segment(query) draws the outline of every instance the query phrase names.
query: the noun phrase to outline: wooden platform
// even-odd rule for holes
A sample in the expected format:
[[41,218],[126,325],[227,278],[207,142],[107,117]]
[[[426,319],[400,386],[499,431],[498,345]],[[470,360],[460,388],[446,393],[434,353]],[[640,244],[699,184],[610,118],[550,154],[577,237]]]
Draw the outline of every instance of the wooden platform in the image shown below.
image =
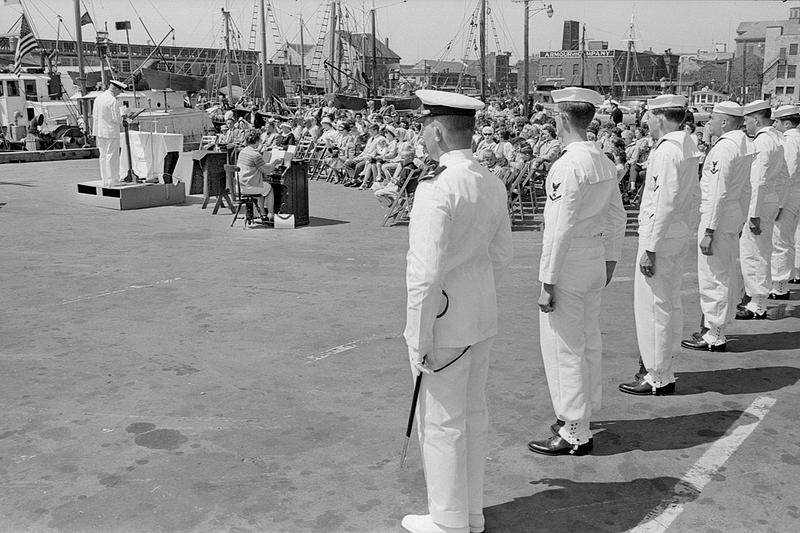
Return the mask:
[[110,187],[103,187],[100,180],[77,184],[77,198],[83,203],[112,209],[127,210],[179,204],[185,203],[185,184],[180,182],[176,184],[163,184],[159,183],[149,184],[144,183]]
[[74,149],[27,151],[0,152],[0,164],[7,163],[18,163],[67,160],[96,158],[100,157],[98,148],[76,148]]

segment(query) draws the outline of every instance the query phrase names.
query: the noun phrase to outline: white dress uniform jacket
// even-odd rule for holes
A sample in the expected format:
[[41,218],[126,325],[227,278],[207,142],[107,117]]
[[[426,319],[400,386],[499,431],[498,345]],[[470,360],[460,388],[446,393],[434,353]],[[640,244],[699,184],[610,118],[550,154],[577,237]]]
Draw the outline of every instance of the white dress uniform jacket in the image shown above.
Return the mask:
[[708,330],[703,337],[707,343],[716,345],[725,343],[724,328],[734,317],[740,290],[738,259],[738,237],[747,216],[750,194],[750,174],[753,157],[752,146],[743,131],[735,130],[723,134],[710,149],[704,162],[700,181],[701,197],[700,210],[701,218],[698,230],[698,243],[703,239],[706,229],[714,230],[711,251],[712,255],[704,255],[698,252],[698,279],[701,309],[703,313],[705,326]]
[[[653,387],[662,387],[674,381],[673,357],[679,353],[683,322],[681,298],[682,267],[687,254],[692,231],[688,224],[695,216],[699,191],[697,176],[699,158],[696,143],[685,131],[675,131],[664,135],[651,153],[647,170],[639,218],[639,246],[634,281],[634,306],[638,345],[642,360],[648,372],[645,378]],[[638,267],[638,260],[647,251],[656,252],[654,276],[647,278]]]
[[107,89],[95,98],[92,113],[93,122],[92,129],[98,148],[101,179],[104,186],[108,186],[115,182],[119,181],[120,173],[120,129],[122,122],[122,117],[119,100]]
[[[456,359],[468,345],[465,355],[440,372],[424,376],[421,382],[418,415],[418,429],[427,489],[429,511],[434,522],[449,527],[466,529],[470,524],[483,527],[483,486],[488,428],[488,412],[485,395],[491,345],[497,330],[496,282],[510,262],[512,255],[511,229],[507,206],[507,194],[503,183],[478,163],[468,149],[443,153],[436,176],[421,180],[416,190],[409,229],[409,249],[407,257],[407,322],[404,335],[412,355],[424,354],[431,368],[439,369]],[[443,307],[443,290],[448,296]]]
[[556,416],[567,423],[560,430],[561,437],[573,444],[585,444],[591,436],[589,423],[592,412],[601,406],[601,365],[602,347],[599,323],[601,291],[606,281],[605,261],[619,261],[626,219],[617,182],[615,165],[590,141],[570,143],[551,168],[546,181],[547,198],[544,213],[545,224],[539,273],[541,283],[554,284],[554,311],[540,314],[540,342],[549,389]]
[[740,239],[740,255],[742,272],[746,293],[752,298],[746,307],[753,312],[760,314],[765,312],[767,298],[772,286],[771,272],[772,234],[779,204],[779,192],[783,192],[788,178],[787,164],[784,155],[782,134],[773,127],[769,126],[759,129],[753,141],[757,154],[753,163],[750,177],[751,191],[748,218],[760,218],[761,235],[755,235],[745,226]]
[[773,236],[772,271],[772,291],[778,294],[784,294],[788,291],[787,282],[792,276],[795,267],[796,243],[795,236],[800,216],[800,130],[794,128],[784,132],[784,157],[787,163],[788,181],[783,193],[779,193],[779,203],[781,210],[780,218],[775,221]]

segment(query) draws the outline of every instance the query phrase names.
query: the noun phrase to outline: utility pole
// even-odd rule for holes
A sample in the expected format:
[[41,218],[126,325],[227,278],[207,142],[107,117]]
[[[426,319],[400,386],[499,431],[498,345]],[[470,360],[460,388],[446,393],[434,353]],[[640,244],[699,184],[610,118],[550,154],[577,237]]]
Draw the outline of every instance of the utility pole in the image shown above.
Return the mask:
[[261,42],[261,84],[263,105],[262,109],[266,111],[266,105],[268,100],[267,91],[267,56],[266,33],[266,28],[267,22],[266,17],[264,0],[260,0]]
[[486,65],[485,61],[486,47],[486,0],[481,0],[480,27],[479,26],[480,34],[480,59],[481,81],[480,87],[481,91],[481,100],[485,102],[486,100]]
[[529,71],[529,65],[530,61],[529,50],[529,0],[525,0],[524,3],[524,76],[523,78],[524,88],[522,92],[524,114],[526,118],[530,116],[529,99],[530,76]]
[[232,84],[231,75],[231,63],[230,58],[231,54],[230,47],[230,34],[229,19],[230,13],[226,11],[222,7],[222,13],[225,20],[225,38],[226,60],[226,78],[229,104],[233,106]]
[[376,51],[377,47],[376,42],[376,11],[374,5],[374,0],[373,1],[373,7],[371,11],[372,42],[372,70],[371,83],[373,96],[377,95],[377,87],[376,83],[377,73],[377,58]]
[[[82,96],[86,95],[86,81],[83,48],[83,44],[81,22],[80,0],[74,0],[74,7],[76,31],[77,51],[79,75],[78,79],[80,90]],[[85,99],[81,99],[80,104],[86,132],[90,131],[91,125],[89,121],[88,103]]]
[[586,54],[585,31],[586,33],[585,22],[582,29],[581,44],[581,74],[580,87],[585,87],[585,72],[586,58]]
[[[336,0],[331,0],[331,8],[330,42],[329,63],[332,65],[336,65],[336,37],[337,19]],[[333,73],[329,71],[329,92],[332,93],[335,91],[335,83]]]

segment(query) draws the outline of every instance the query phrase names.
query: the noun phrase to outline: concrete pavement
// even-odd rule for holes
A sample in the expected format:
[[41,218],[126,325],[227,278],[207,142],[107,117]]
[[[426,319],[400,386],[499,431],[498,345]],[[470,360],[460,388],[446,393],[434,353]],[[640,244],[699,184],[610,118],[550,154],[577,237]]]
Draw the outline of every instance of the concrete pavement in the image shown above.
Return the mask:
[[[194,199],[187,205],[121,212],[86,206],[75,201],[75,183],[96,178],[96,160],[0,166],[0,485],[0,531],[127,532],[395,532],[406,512],[425,512],[425,490],[416,442],[412,442],[406,470],[397,469],[412,385],[403,342],[406,227],[380,228],[382,211],[370,193],[319,182],[310,184],[312,225],[292,231],[229,228],[231,215],[213,216]],[[632,280],[636,239],[626,237],[624,260],[604,297],[604,406],[595,423],[595,452],[587,457],[545,458],[527,452],[526,441],[546,435],[553,416],[539,352],[536,279],[541,233],[514,232],[516,257],[501,287],[501,333],[496,341],[489,381],[491,420],[486,499],[487,532],[623,532],[649,522],[650,531],[693,532],[800,531],[800,435],[797,405],[800,398],[800,286],[790,302],[771,303],[773,320],[734,324],[727,354],[683,353],[675,397],[641,398],[619,394],[616,387],[636,371],[637,350],[632,325]],[[695,331],[699,319],[693,253],[684,280],[685,334]]]

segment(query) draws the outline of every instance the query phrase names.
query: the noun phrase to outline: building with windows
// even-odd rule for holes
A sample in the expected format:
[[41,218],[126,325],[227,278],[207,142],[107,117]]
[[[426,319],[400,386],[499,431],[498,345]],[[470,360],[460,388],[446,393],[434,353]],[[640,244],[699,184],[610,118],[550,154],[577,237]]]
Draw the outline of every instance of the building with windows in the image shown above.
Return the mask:
[[775,103],[792,102],[797,101],[798,95],[797,67],[799,58],[798,49],[800,42],[800,7],[791,7],[788,20],[758,21],[749,21],[740,23],[737,29],[736,46],[736,58],[733,63],[733,75],[734,95],[745,103],[759,98],[773,99]]

